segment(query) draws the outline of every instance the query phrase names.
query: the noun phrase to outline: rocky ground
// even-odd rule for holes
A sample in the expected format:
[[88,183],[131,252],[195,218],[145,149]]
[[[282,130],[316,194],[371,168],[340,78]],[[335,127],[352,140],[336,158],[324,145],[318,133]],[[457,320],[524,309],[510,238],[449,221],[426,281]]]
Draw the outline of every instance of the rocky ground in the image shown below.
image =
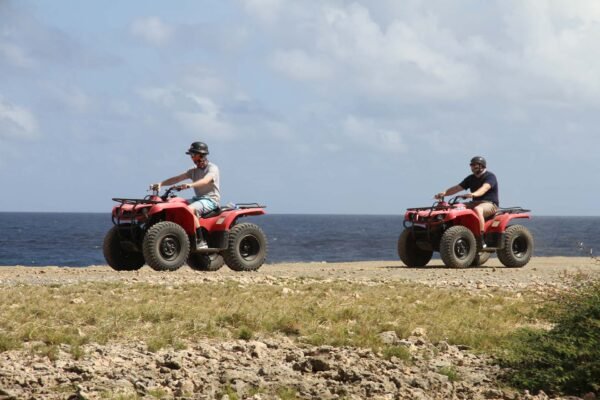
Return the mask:
[[[138,399],[173,398],[206,399],[285,399],[298,398],[323,399],[547,399],[545,394],[517,393],[499,386],[496,381],[499,370],[484,356],[474,354],[467,348],[442,342],[431,343],[422,329],[417,329],[408,338],[397,338],[394,332],[382,332],[382,340],[405,349],[410,355],[409,362],[396,357],[386,358],[365,349],[307,346],[285,337],[270,337],[250,341],[202,339],[189,344],[185,350],[168,349],[153,353],[148,351],[144,343],[115,343],[108,345],[88,344],[81,348],[83,356],[76,361],[65,345],[53,360],[25,350],[0,352],[0,400],[17,399],[92,399],[105,398]],[[563,290],[600,276],[600,263],[590,258],[534,258],[530,264],[520,269],[505,269],[494,258],[484,267],[460,270],[446,269],[439,261],[426,268],[406,268],[396,261],[384,262],[285,264],[265,265],[255,273],[235,273],[225,268],[218,272],[202,273],[185,268],[171,273],[158,273],[146,267],[137,272],[116,272],[105,266],[81,268],[35,267],[0,267],[0,287],[25,284],[41,285],[115,281],[135,283],[144,282],[169,285],[234,280],[247,284],[262,283],[282,285],[300,279],[304,282],[352,281],[373,284],[395,281],[416,282],[436,287],[465,288],[484,292],[499,287],[513,292]]]

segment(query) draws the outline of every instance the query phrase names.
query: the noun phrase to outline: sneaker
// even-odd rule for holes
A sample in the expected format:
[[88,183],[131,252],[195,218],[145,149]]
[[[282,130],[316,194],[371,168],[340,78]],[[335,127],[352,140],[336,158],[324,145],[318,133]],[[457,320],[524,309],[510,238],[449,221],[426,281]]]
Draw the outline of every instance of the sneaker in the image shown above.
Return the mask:
[[196,243],[196,248],[199,249],[207,249],[208,247],[208,245],[206,241],[203,240]]

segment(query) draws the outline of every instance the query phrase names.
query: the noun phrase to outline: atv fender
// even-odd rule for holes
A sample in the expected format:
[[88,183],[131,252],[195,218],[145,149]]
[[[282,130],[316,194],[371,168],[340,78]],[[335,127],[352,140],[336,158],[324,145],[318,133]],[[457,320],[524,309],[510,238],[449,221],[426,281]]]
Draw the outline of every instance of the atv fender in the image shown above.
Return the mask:
[[236,222],[238,218],[253,215],[264,215],[265,213],[263,208],[255,207],[257,208],[249,208],[230,210],[224,211],[219,215],[214,217],[201,219],[201,226],[209,231],[228,231]]
[[522,218],[531,219],[530,215],[525,213],[517,213],[513,214],[509,213],[497,215],[492,219],[486,221],[485,225],[485,229],[486,233],[504,233],[508,225],[512,219]]
[[470,230],[474,235],[477,238],[481,236],[480,230],[479,219],[477,215],[473,210],[469,212],[463,212],[457,216],[454,222],[454,225],[460,225],[464,226]]
[[180,202],[171,202],[167,203],[162,203],[154,205],[150,210],[150,214],[155,215],[153,214],[164,213],[164,221],[169,221],[181,226],[188,235],[195,235],[196,230],[199,226],[198,221],[192,208],[190,207],[182,207]]

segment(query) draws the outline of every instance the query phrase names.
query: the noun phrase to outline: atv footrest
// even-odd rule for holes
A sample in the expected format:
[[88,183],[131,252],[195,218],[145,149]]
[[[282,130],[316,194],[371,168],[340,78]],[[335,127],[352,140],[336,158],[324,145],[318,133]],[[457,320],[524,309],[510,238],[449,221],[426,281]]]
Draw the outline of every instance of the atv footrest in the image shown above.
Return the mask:
[[192,250],[192,252],[199,253],[217,253],[223,250],[225,250],[221,248],[199,248],[201,249]]
[[483,248],[479,251],[483,252],[487,252],[491,253],[496,251],[500,248],[496,247],[491,247],[487,246],[489,247]]

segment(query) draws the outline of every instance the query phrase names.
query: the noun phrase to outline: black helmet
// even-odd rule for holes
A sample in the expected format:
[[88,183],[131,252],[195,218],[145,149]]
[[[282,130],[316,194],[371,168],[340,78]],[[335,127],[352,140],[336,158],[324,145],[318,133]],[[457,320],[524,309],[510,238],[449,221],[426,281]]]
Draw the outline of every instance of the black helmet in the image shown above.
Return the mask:
[[479,164],[486,168],[486,163],[487,165],[485,158],[480,156],[475,156],[470,160],[470,164]]
[[196,154],[207,155],[209,154],[208,145],[202,142],[193,142],[190,146],[190,147],[186,153],[187,155]]

